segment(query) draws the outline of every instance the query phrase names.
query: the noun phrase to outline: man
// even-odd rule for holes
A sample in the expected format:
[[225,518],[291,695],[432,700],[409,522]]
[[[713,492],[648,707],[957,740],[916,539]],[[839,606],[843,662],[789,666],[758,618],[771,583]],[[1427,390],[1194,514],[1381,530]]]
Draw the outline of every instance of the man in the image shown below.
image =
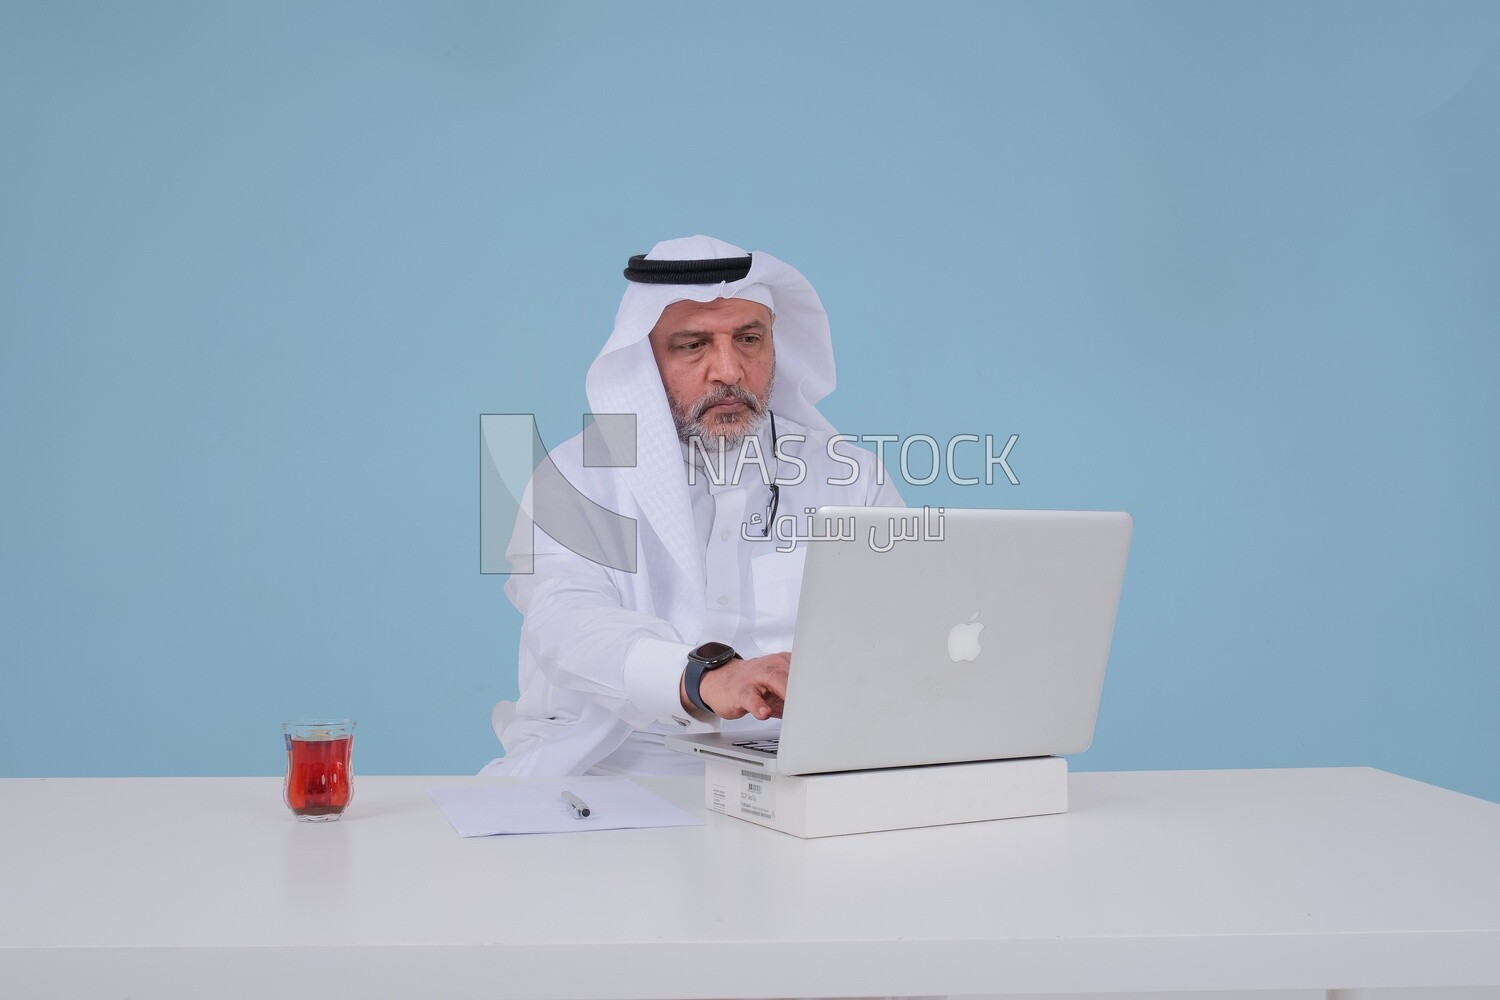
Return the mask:
[[666,733],[723,730],[755,735],[774,731],[784,703],[809,513],[824,504],[901,506],[901,498],[869,452],[841,439],[814,407],[836,384],[828,322],[816,293],[799,272],[771,256],[697,236],[662,243],[632,260],[614,330],[586,377],[590,409],[609,421],[606,447],[586,432],[556,448],[534,475],[509,552],[515,570],[505,590],[524,618],[519,659],[520,701],[496,706],[495,725],[507,753],[482,773],[536,775],[701,772],[701,762],[663,747]]

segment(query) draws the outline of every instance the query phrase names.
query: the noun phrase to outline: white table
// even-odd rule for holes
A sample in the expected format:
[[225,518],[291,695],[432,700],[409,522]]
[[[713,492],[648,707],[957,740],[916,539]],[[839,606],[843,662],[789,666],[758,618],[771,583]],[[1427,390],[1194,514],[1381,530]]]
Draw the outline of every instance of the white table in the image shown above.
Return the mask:
[[[1322,989],[1500,984],[1500,806],[1366,768],[1300,770],[1073,774],[1070,814],[806,842],[714,814],[703,827],[460,840],[426,796],[427,788],[493,779],[360,776],[351,812],[338,824],[296,824],[281,803],[279,778],[0,780],[0,994],[8,998],[349,996],[359,998],[743,997]],[[700,809],[701,781],[651,778],[642,782],[688,808]]]

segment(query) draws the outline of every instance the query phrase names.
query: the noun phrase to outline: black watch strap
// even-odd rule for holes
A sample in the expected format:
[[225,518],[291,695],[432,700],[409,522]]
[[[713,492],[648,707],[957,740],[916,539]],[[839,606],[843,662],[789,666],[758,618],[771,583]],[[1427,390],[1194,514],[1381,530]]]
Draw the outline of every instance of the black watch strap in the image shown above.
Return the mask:
[[704,702],[701,693],[701,684],[704,673],[740,657],[733,648],[723,643],[711,642],[703,644],[688,654],[688,662],[684,675],[684,686],[689,700],[700,710],[711,715],[718,714]]

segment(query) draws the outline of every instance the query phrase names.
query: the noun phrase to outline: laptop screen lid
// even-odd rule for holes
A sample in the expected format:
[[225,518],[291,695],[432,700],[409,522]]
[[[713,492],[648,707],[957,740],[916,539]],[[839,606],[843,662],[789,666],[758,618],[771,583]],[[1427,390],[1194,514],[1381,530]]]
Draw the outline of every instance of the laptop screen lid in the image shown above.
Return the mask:
[[[761,765],[787,775],[1082,752],[1092,740],[1132,527],[1128,513],[1110,512],[823,507],[812,517],[778,754]],[[674,749],[713,753],[730,741],[724,736],[668,738]]]

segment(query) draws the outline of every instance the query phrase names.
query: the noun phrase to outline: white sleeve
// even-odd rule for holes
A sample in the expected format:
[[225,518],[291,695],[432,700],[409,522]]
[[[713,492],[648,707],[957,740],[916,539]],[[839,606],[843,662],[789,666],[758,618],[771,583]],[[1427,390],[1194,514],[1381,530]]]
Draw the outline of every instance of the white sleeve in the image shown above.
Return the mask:
[[582,694],[639,729],[661,721],[688,731],[711,731],[717,728],[717,718],[711,724],[684,710],[679,697],[679,685],[692,645],[684,642],[669,622],[648,614],[623,608],[619,592],[605,568],[560,546],[538,528],[532,574],[514,574],[506,584],[506,592],[523,616],[521,641],[551,684]]

